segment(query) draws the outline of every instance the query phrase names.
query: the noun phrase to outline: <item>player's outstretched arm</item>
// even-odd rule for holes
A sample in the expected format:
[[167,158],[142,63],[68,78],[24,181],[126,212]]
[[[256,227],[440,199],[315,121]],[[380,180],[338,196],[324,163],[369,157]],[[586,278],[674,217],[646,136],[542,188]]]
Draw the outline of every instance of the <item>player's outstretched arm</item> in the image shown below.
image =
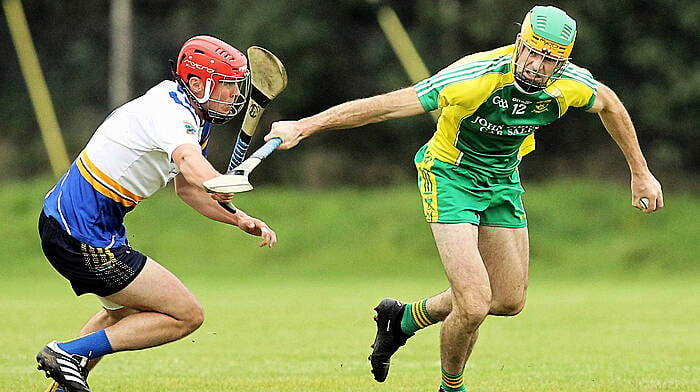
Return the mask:
[[328,130],[353,128],[390,119],[412,116],[425,112],[413,87],[408,87],[388,93],[371,97],[354,100],[337,105],[315,115],[295,121],[279,121],[272,124],[271,131],[263,138],[267,141],[273,138],[278,137],[282,139],[281,149],[288,149],[294,147],[303,139],[321,131]]
[[232,214],[221,206],[218,202],[229,202],[234,194],[208,193],[204,191],[203,182],[214,177],[221,175],[202,155],[200,150],[194,145],[185,144],[176,148],[173,154],[173,160],[180,170],[175,179],[175,188],[179,197],[194,209],[204,216],[210,219],[236,226],[247,233],[261,237],[260,247],[266,245],[272,247],[276,242],[276,234],[261,220],[248,216],[245,212],[238,210]]
[[178,196],[190,206],[204,216],[210,219],[238,227],[245,232],[252,235],[261,237],[260,247],[267,245],[270,247],[274,246],[277,241],[276,234],[264,221],[247,215],[244,211],[237,209],[235,214],[232,214],[220,206],[220,204],[209,194],[195,186],[185,179],[182,173],[175,177],[175,186]]
[[[630,169],[631,177],[632,205],[647,212],[652,212],[664,207],[661,185],[648,168],[646,161],[639,145],[635,129],[629,114],[620,100],[613,90],[599,82],[598,95],[593,106],[589,111],[598,114],[604,126],[623,153]],[[648,199],[648,205],[645,209],[640,202],[642,198]]]

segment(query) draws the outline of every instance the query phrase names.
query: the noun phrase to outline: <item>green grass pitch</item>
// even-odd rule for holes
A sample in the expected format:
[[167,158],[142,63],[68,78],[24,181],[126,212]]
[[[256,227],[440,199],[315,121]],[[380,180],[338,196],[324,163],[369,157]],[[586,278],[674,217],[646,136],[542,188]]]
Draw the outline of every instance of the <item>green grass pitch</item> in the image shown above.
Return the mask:
[[[438,325],[420,332],[395,355],[388,380],[381,385],[373,381],[367,359],[374,334],[372,307],[385,295],[410,301],[434,294],[446,286],[426,224],[422,224],[413,187],[382,190],[299,191],[261,188],[238,198],[236,205],[267,220],[281,237],[275,249],[257,249],[255,240],[198,217],[168,192],[146,202],[128,220],[131,243],[172,269],[189,286],[205,307],[206,322],[197,332],[177,342],[144,351],[120,353],[106,357],[89,378],[93,390],[141,392],[180,390],[215,391],[435,391],[439,383]],[[533,251],[532,274],[528,303],[522,314],[512,318],[487,318],[464,377],[471,392],[504,391],[621,391],[700,391],[700,297],[697,258],[697,225],[686,212],[700,205],[696,199],[679,198],[666,215],[644,217],[626,208],[626,190],[593,185],[573,189],[576,200],[603,205],[608,225],[592,230],[586,219],[596,219],[596,213],[562,216],[543,199],[560,197],[562,207],[572,191],[572,184],[528,188]],[[5,185],[0,193],[0,211],[7,224],[1,226],[0,279],[0,391],[42,391],[49,383],[35,368],[34,355],[50,339],[69,339],[98,308],[97,300],[88,296],[75,298],[66,283],[42,259],[35,232],[35,216],[48,182]],[[630,260],[642,260],[636,268],[630,267]],[[649,251],[658,262],[645,261]],[[654,235],[661,237],[653,248]]]

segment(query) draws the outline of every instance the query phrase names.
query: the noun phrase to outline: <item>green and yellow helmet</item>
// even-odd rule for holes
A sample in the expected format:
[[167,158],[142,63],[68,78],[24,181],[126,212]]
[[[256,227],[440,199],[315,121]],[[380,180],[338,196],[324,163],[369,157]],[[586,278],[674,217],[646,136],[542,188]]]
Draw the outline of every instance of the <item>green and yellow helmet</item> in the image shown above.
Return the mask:
[[539,91],[547,87],[549,83],[557,79],[561,74],[570,57],[573,48],[576,35],[576,22],[561,9],[551,6],[535,6],[526,15],[516,40],[513,69],[516,82],[523,90],[530,93]]

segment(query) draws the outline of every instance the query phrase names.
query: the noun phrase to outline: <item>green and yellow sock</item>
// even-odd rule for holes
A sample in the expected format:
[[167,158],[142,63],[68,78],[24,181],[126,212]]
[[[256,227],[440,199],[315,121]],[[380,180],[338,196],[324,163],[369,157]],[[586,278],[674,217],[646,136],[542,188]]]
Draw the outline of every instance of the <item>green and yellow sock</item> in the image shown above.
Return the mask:
[[62,388],[58,385],[58,383],[54,381],[48,388],[45,392],[64,392]]
[[464,382],[463,376],[464,370],[457,375],[452,375],[448,373],[442,368],[442,379],[441,388],[446,392],[466,392],[466,388]]
[[435,324],[436,322],[428,313],[426,304],[428,299],[423,299],[423,300],[406,305],[401,323],[401,328],[404,333],[408,335],[412,335],[417,331],[431,325]]

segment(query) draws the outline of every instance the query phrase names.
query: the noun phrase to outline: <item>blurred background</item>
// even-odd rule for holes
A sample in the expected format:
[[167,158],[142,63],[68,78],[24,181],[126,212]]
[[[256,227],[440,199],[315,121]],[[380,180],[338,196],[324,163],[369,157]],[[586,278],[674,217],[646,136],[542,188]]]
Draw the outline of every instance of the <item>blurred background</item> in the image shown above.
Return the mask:
[[[270,49],[285,63],[289,76],[289,87],[267,108],[251,148],[258,147],[271,122],[314,114],[340,102],[397,89],[412,84],[377,20],[378,11],[385,6],[395,11],[431,74],[464,55],[513,43],[523,17],[536,2],[504,0],[424,0],[368,1],[364,0],[226,1],[193,2],[189,1],[101,0],[60,2],[45,0],[22,0],[22,5],[70,160],[78,154],[96,127],[115,107],[139,95],[171,74],[167,60],[176,57],[182,43],[196,34],[214,35],[243,50],[254,44]],[[650,167],[666,187],[693,187],[700,167],[700,142],[696,136],[700,122],[700,66],[697,54],[700,43],[700,2],[693,0],[593,1],[564,0],[551,3],[564,9],[579,22],[573,61],[616,90],[631,114]],[[292,183],[315,188],[339,185],[379,185],[411,182],[414,177],[413,154],[434,132],[434,119],[428,114],[308,139],[293,151],[274,154],[258,173],[256,182]],[[522,167],[526,183],[554,176],[591,176],[629,181],[625,161],[596,116],[573,110],[564,119],[537,132],[537,151],[526,158]],[[5,14],[0,22],[0,55],[4,60],[0,72],[0,181],[52,173]],[[218,169],[224,171],[241,120],[217,127],[210,148],[210,159]]]
[[[521,165],[530,232],[531,274],[528,309],[514,321],[491,321],[480,336],[469,381],[475,390],[660,391],[700,391],[700,262],[700,227],[693,212],[700,209],[700,142],[697,137],[700,123],[700,0],[543,1],[507,0],[266,0],[262,1],[100,0],[0,0],[0,87],[0,307],[6,316],[0,324],[0,384],[3,390],[43,390],[48,384],[34,369],[33,354],[50,338],[69,338],[96,309],[93,297],[74,298],[68,285],[45,261],[37,239],[36,216],[57,175],[46,151],[66,145],[65,163],[75,158],[104,118],[115,108],[171,76],[167,59],[174,59],[185,40],[200,34],[214,35],[243,50],[255,44],[269,49],[286,64],[289,87],[267,107],[250,149],[258,148],[272,121],[308,116],[347,100],[374,95],[413,84],[383,29],[380,16],[393,9],[430,74],[465,55],[513,43],[524,15],[536,4],[553,4],[566,10],[579,23],[573,61],[613,88],[628,108],[650,167],[663,185],[666,208],[649,216],[630,207],[629,172],[624,158],[595,115],[573,110],[558,122],[537,132],[537,148]],[[413,162],[414,153],[434,133],[434,118],[429,114],[310,137],[293,150],[276,152],[250,176],[257,191],[237,196],[236,205],[271,224],[281,240],[273,249],[257,249],[257,239],[204,219],[169,191],[160,192],[126,217],[130,243],[179,275],[207,307],[207,324],[191,338],[160,348],[108,359],[115,370],[91,374],[91,384],[105,391],[123,391],[127,372],[133,391],[173,390],[378,391],[366,368],[367,346],[374,334],[371,307],[385,295],[412,301],[442,290],[446,284],[429,227],[423,221]],[[390,386],[395,391],[430,390],[435,384],[437,327],[404,348]],[[30,97],[45,80],[62,140],[47,146]],[[236,119],[216,128],[209,143],[210,161],[224,172],[242,120]],[[25,80],[11,29],[26,19],[34,48],[18,45],[21,56],[36,56],[41,73]],[[231,361],[231,348],[246,361]],[[20,3],[27,18],[15,16]],[[38,117],[50,124],[53,112]]]

